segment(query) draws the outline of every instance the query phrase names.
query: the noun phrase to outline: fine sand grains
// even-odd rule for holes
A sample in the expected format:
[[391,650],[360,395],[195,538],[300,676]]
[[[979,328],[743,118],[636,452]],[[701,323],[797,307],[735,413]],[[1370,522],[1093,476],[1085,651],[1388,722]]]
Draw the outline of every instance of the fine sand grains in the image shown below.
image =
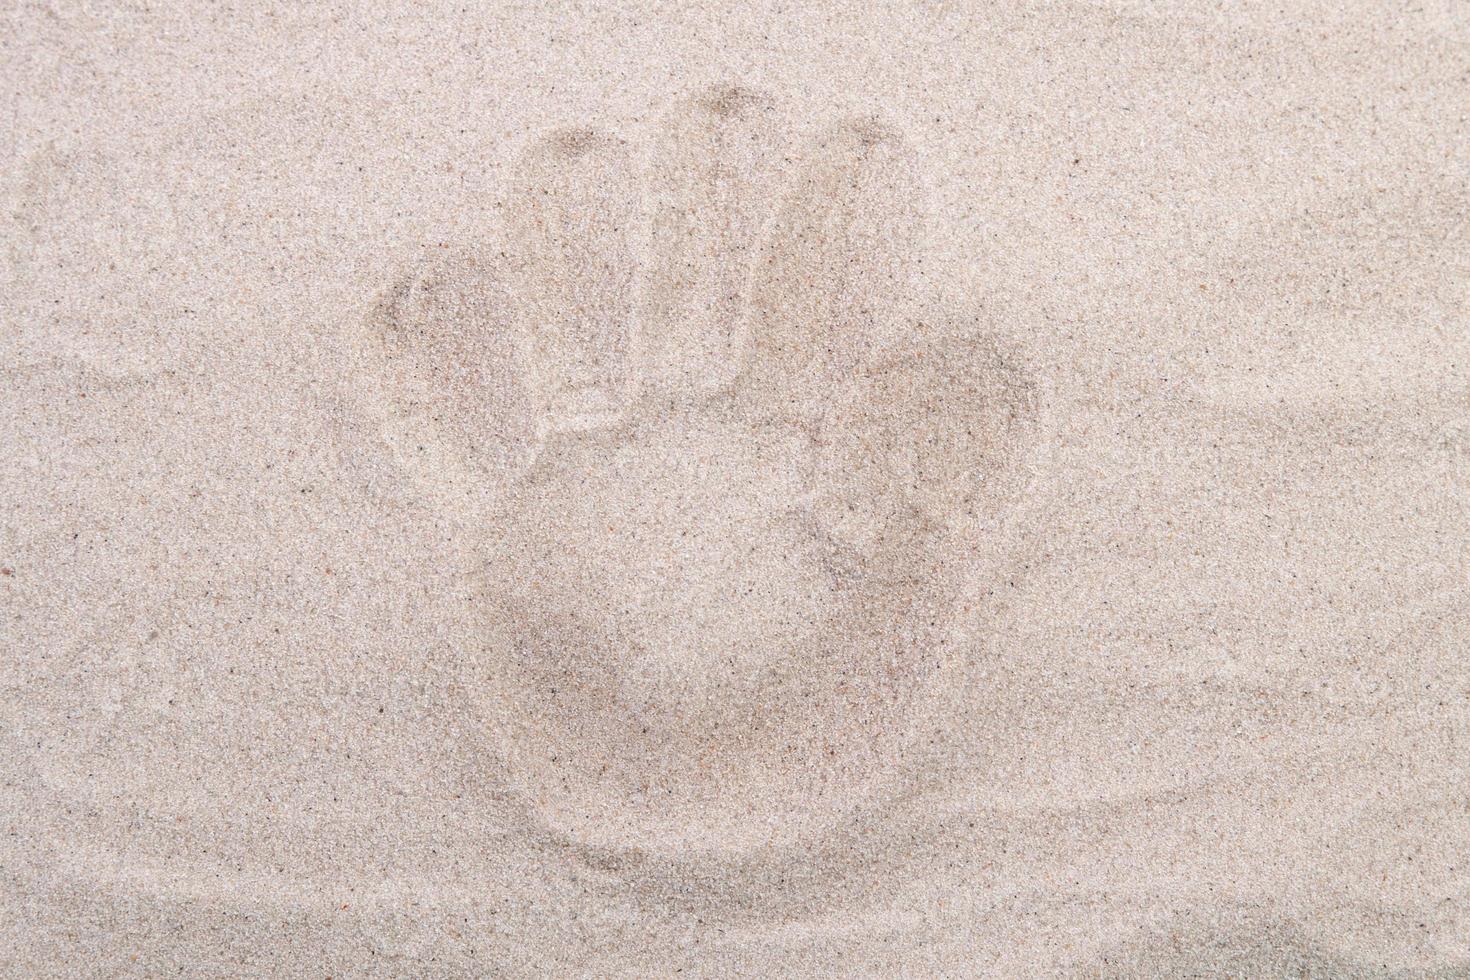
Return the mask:
[[200,4],[45,0],[0,11],[0,976],[1118,976],[1462,977],[1470,968],[1470,593],[1470,211],[1466,16],[1454,3],[1140,4],[1107,0],[1006,4]]

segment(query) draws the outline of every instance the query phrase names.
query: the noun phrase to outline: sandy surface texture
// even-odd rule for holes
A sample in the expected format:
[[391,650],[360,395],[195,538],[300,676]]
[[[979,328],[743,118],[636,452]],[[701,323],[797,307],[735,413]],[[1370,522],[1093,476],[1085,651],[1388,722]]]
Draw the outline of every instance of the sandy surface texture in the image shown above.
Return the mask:
[[115,0],[11,0],[0,19],[4,207],[0,217],[0,976],[1468,976],[1470,964],[1470,12],[1461,3],[581,4],[230,5]]

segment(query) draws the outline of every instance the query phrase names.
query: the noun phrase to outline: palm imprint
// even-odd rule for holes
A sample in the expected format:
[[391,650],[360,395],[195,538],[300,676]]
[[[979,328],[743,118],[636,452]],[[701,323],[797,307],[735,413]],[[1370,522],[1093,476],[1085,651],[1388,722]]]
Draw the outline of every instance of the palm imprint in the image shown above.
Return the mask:
[[984,627],[988,588],[1017,559],[1013,516],[1040,440],[1035,380],[1015,351],[990,338],[972,317],[940,315],[924,279],[916,160],[896,133],[873,119],[841,120],[786,156],[784,115],[762,94],[727,86],[676,102],[642,162],[623,140],[594,130],[558,130],[528,147],[503,205],[504,239],[455,251],[392,288],[355,332],[355,402],[409,493],[483,543],[484,573],[466,655],[476,658],[476,697],[511,777],[538,821],[565,841],[644,853],[733,855],[825,832],[901,779],[907,745],[937,722],[926,707],[958,684],[965,636]]

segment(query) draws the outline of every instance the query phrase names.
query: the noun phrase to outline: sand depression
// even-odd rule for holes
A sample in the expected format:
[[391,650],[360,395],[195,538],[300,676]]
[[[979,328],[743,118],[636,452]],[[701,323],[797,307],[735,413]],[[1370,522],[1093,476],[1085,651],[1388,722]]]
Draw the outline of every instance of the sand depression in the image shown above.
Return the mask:
[[409,271],[354,328],[353,400],[410,496],[457,525],[484,556],[465,644],[486,725],[537,823],[557,837],[598,851],[697,860],[780,850],[831,832],[902,780],[904,748],[918,710],[964,682],[953,661],[966,629],[985,628],[985,585],[1018,558],[1006,519],[1027,489],[1041,437],[1042,397],[1023,354],[991,337],[981,322],[935,303],[920,272],[923,203],[914,159],[900,135],[878,120],[854,117],[814,126],[788,156],[789,120],[761,93],[725,86],[674,103],[646,155],[619,138],[585,129],[556,130],[522,152],[497,232]]

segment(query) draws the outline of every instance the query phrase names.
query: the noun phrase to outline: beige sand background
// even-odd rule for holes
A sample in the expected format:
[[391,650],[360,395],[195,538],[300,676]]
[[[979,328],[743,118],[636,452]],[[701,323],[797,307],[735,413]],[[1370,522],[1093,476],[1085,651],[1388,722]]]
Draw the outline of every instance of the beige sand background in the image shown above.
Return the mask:
[[[1466,975],[1470,970],[1470,315],[1470,16],[1461,4],[565,5],[200,5],[11,0],[0,26],[4,198],[0,362],[0,968],[8,976],[292,975]],[[348,340],[384,293],[438,250],[497,240],[518,153],[548,128],[586,124],[654,144],[669,101],[730,82],[770,95],[799,132],[851,115],[881,116],[910,146],[927,195],[929,276],[991,333],[1026,348],[1052,423],[1023,538],[1026,570],[977,630],[960,713],[912,764],[899,793],[792,852],[693,861],[585,846],[529,816],[492,737],[466,649],[477,642],[475,544],[442,512],[372,491],[354,461],[350,395],[370,389]]]

